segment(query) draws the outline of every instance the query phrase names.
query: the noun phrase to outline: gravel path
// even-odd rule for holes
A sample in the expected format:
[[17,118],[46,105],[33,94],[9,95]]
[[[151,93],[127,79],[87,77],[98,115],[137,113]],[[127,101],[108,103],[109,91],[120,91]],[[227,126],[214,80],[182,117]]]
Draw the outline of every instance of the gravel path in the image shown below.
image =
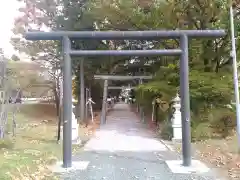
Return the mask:
[[96,136],[87,143],[83,152],[81,152],[73,157],[74,161],[83,161],[88,164],[87,168],[83,170],[77,170],[62,174],[60,177],[64,180],[218,180],[209,174],[176,174],[172,173],[166,164],[164,160],[175,160],[179,159],[178,155],[168,150],[165,145],[160,142],[150,130],[146,129],[144,125],[140,123],[137,117],[126,104],[116,104],[113,111],[109,113],[107,120],[107,124],[103,126],[96,132]]

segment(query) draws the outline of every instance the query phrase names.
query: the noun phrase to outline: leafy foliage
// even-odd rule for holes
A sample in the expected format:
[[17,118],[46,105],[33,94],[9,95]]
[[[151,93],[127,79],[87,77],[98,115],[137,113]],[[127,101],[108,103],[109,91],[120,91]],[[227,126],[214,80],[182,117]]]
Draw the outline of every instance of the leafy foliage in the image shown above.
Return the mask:
[[[193,122],[197,122],[193,126],[193,131],[198,127],[204,118],[210,120],[208,116],[213,114],[209,108],[211,107],[218,111],[222,117],[215,117],[214,123],[220,121],[226,114],[232,114],[227,108],[222,108],[232,100],[233,86],[231,74],[231,59],[229,55],[230,46],[228,12],[228,1],[218,1],[214,0],[208,1],[198,1],[194,0],[188,1],[152,1],[148,3],[141,1],[131,1],[125,0],[113,1],[109,0],[101,1],[96,0],[93,8],[93,12],[97,17],[100,29],[129,30],[172,29],[225,29],[228,34],[224,37],[216,40],[204,39],[190,40],[189,45],[190,76],[189,80],[192,117]],[[152,66],[158,65],[160,68],[156,69],[156,76],[153,81],[142,85],[137,90],[137,100],[140,104],[149,109],[152,99],[156,96],[160,94],[163,100],[170,102],[172,98],[179,90],[180,79],[179,78],[179,61],[175,58],[166,58],[156,59]],[[152,45],[151,49],[160,48],[176,48],[180,42],[173,40],[162,40],[160,41],[151,41]],[[237,38],[239,38],[239,7],[235,6],[235,14]],[[239,45],[237,45],[237,50],[239,49]],[[202,118],[199,114],[203,114]],[[232,115],[230,117],[235,118]]]
[[[229,117],[234,113],[223,107],[231,102],[233,98],[233,85],[231,74],[230,40],[229,21],[229,6],[227,0],[205,0],[201,1],[197,0],[191,0],[187,1],[179,0],[157,1],[129,0],[96,0],[86,1],[60,0],[57,2],[53,0],[48,0],[40,1],[32,0],[25,3],[25,7],[19,10],[23,12],[23,16],[16,20],[15,34],[23,34],[27,28],[40,29],[44,26],[52,30],[69,30],[73,31],[94,30],[146,30],[169,29],[195,29],[199,30],[210,29],[225,29],[227,33],[224,37],[217,39],[191,39],[189,42],[189,79],[191,110],[193,123],[192,124],[193,129],[196,129],[202,122],[206,123],[206,119],[210,121],[210,117],[216,112],[223,116],[214,116],[215,119],[209,123],[221,121],[225,114],[231,114]],[[180,81],[179,74],[179,57],[137,57],[127,58],[106,56],[108,57],[90,57],[84,58],[85,78],[85,84],[92,89],[92,93],[96,102],[101,99],[101,84],[93,80],[93,74],[155,74],[153,80],[138,87],[136,91],[137,101],[147,110],[154,97],[160,95],[163,101],[170,103],[171,100],[179,90]],[[179,48],[179,40],[168,40],[162,39],[157,41],[156,40],[100,41],[73,40],[72,45],[74,49],[164,49]],[[61,66],[61,50],[59,42],[50,41],[26,42],[21,38],[16,38],[12,41],[17,50],[24,52],[35,59],[48,61],[58,70]],[[80,58],[73,58],[73,74],[77,75],[74,83],[74,91],[75,95],[79,95],[79,62]],[[238,40],[240,36],[240,13],[238,0],[236,0],[234,8],[235,14],[236,36]],[[140,68],[144,68],[146,72],[139,72]],[[134,64],[137,68],[128,68]],[[110,82],[113,84],[121,85],[121,83]],[[237,44],[238,51],[240,44]],[[145,68],[147,63],[149,68]]]

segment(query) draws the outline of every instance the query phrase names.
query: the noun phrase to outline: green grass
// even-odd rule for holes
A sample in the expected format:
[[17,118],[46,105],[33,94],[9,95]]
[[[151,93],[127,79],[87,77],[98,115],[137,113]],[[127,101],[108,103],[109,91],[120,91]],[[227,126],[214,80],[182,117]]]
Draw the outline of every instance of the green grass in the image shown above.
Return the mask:
[[11,132],[11,119],[8,123],[8,126],[10,133],[8,133],[8,137],[3,140],[0,140],[0,180],[13,180],[42,179],[50,180],[57,178],[48,170],[47,165],[52,164],[61,159],[62,155],[62,144],[57,144],[56,139],[57,126],[56,119],[53,114],[55,113],[54,108],[37,106],[33,105],[21,105],[25,107],[20,107],[20,112],[17,116],[17,132],[16,137],[12,137]]

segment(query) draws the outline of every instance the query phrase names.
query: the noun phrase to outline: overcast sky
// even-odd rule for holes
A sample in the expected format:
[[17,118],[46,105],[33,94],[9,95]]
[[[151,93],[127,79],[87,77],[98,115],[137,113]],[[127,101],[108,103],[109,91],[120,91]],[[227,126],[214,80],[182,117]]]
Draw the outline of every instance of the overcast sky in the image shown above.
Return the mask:
[[18,13],[18,8],[20,7],[20,3],[15,0],[0,0],[0,25],[1,23],[0,30],[0,47],[4,49],[4,51],[7,56],[10,56],[15,53],[14,52],[13,48],[9,42],[12,34],[11,29],[13,28],[14,18],[17,17]]

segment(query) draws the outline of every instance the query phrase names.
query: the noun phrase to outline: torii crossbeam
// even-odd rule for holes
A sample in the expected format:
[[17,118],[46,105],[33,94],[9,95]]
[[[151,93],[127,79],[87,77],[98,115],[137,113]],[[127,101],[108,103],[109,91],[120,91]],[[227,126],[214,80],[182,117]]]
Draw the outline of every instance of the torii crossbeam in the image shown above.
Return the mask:
[[132,87],[131,85],[131,87],[125,86],[127,87],[122,86],[124,87],[116,86],[109,86],[108,89],[111,90],[115,90],[128,89],[133,89],[136,87]]
[[94,79],[98,79],[109,80],[119,80],[124,81],[122,80],[127,80],[142,79],[140,80],[147,79],[152,79],[152,76],[132,76],[116,75],[94,75]]

